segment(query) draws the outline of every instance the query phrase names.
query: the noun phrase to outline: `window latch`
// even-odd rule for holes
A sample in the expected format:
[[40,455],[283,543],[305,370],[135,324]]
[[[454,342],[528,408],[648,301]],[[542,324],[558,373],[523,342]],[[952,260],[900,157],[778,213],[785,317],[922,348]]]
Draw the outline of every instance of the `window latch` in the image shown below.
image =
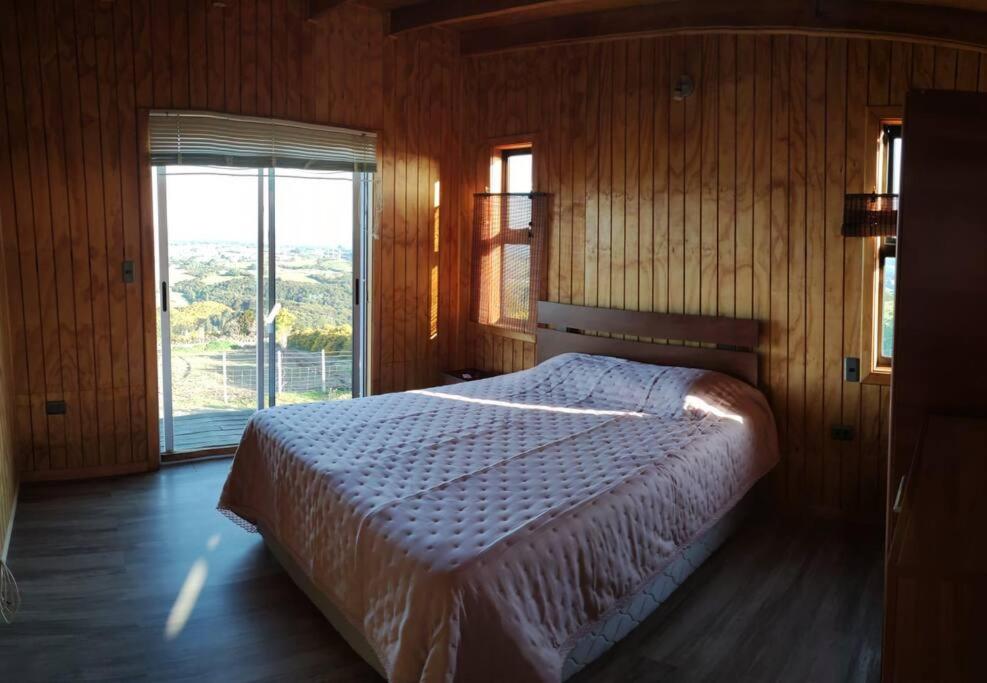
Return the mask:
[[887,258],[892,258],[896,257],[896,244],[892,243],[881,244],[878,255],[879,255],[880,266],[883,268]]

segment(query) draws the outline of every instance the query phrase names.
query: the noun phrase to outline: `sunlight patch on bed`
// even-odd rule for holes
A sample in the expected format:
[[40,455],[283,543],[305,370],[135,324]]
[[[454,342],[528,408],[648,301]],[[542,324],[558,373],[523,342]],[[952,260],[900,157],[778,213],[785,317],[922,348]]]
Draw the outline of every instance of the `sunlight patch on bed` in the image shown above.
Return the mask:
[[631,411],[607,410],[569,407],[565,406],[551,406],[532,404],[527,404],[491,399],[484,399],[436,392],[429,390],[414,390],[408,393],[414,393],[441,399],[516,409],[574,414],[610,416],[644,417],[643,413]]
[[721,418],[732,420],[742,424],[744,423],[743,418],[739,415],[724,410],[707,402],[703,399],[694,395],[688,395],[684,401],[683,408],[687,410],[698,410],[708,414],[711,414]]

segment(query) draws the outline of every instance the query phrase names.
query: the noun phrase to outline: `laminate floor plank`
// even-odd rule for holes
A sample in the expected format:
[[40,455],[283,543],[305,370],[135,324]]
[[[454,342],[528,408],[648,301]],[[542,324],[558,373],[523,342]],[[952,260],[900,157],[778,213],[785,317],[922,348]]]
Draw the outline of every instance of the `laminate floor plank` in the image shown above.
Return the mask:
[[[158,473],[84,482],[22,485],[9,558],[21,589],[22,605],[14,625],[0,625],[0,681],[335,681],[379,683],[379,677],[346,644],[278,566],[257,535],[244,532],[214,510],[230,460],[216,460],[166,466]],[[822,521],[789,522],[761,517],[750,521],[637,630],[574,679],[574,683],[718,681],[878,681],[881,626],[881,540],[877,531]]]

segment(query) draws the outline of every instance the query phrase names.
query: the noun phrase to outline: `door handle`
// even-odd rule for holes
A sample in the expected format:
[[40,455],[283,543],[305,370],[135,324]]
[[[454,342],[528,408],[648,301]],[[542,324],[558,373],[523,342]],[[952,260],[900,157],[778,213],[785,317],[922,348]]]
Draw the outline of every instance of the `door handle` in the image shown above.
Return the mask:
[[276,318],[282,307],[280,302],[276,302],[267,315],[264,320],[264,324],[269,326],[275,323]]
[[168,281],[163,281],[161,284],[161,312],[168,312],[169,290]]
[[900,513],[902,509],[904,494],[905,492],[906,476],[901,476],[892,508],[894,513]]

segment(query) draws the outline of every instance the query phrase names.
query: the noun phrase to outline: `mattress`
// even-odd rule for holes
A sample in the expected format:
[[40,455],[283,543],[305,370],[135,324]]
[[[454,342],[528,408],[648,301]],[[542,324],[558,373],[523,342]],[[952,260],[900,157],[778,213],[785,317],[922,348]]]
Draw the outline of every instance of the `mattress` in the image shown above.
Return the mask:
[[647,365],[608,357],[564,354],[527,371],[456,386],[333,403],[273,408],[256,414],[247,426],[220,501],[220,508],[249,528],[260,525],[366,644],[390,681],[559,681],[575,645],[662,574],[694,542],[717,523],[778,460],[774,422],[763,396],[747,384],[714,372]]
[[[679,551],[662,571],[636,593],[629,596],[600,619],[574,643],[565,657],[561,680],[566,681],[604,654],[652,614],[733,534],[755,506],[752,492],[708,529]],[[370,645],[336,608],[332,600],[319,589],[279,543],[274,535],[259,529],[269,550],[290,576],[355,651],[382,676],[386,677],[385,670]]]

